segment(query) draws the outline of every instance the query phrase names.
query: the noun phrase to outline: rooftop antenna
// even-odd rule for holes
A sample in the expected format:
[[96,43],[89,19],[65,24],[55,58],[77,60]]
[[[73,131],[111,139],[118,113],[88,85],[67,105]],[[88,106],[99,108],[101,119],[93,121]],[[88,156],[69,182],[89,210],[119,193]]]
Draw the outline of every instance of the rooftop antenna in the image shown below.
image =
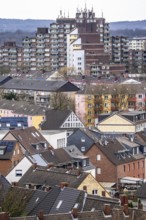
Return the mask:
[[87,11],[87,9],[86,0],[85,1],[85,11]]
[[101,11],[101,16],[103,19],[103,11]]

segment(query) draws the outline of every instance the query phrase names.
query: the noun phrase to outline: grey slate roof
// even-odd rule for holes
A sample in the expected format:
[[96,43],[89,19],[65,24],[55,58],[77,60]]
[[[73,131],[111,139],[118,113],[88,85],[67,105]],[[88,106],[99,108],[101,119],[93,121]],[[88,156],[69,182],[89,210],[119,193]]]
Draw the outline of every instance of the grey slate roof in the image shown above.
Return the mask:
[[79,89],[79,88],[70,82],[66,81],[51,81],[41,80],[23,79],[17,79],[15,78],[10,80],[4,84],[2,86],[3,89],[7,89],[24,90],[41,91],[54,92],[61,91],[63,92],[68,91],[78,91]]
[[[96,136],[92,134],[92,131],[91,133],[88,129],[84,128],[80,129],[82,128],[78,129],[73,133],[73,134],[68,137],[67,141],[68,145],[75,145],[81,152],[81,149],[84,145],[85,149],[84,153],[86,153],[95,142],[97,142],[97,140]],[[83,137],[85,141],[82,141]]]
[[96,143],[96,145],[102,152],[113,164],[118,165],[125,163],[131,162],[135,160],[135,157],[134,159],[133,155],[126,153],[123,156],[123,154],[127,149],[123,146],[122,145],[119,141],[116,140],[118,139],[106,139],[107,143],[106,144]]
[[54,109],[46,111],[46,121],[44,121],[41,125],[41,129],[44,130],[55,130],[60,129],[61,126],[67,118],[71,113],[73,111],[69,110],[52,110]]
[[[41,143],[46,143],[48,148],[49,148],[49,143],[47,141],[35,127],[27,127],[29,128],[21,129],[10,130],[3,139],[6,139],[6,137],[9,133],[13,135],[15,138],[23,147],[25,149],[31,154],[34,154],[38,152],[46,150],[42,145]],[[40,148],[40,150],[35,149],[34,145],[36,144],[39,144]]]
[[[44,214],[46,214],[50,213],[50,211],[56,200],[60,192],[60,188],[58,187],[54,187],[48,192],[46,192],[46,194],[38,203],[38,204],[27,214],[31,216],[33,215],[37,215],[41,209],[42,211],[43,209]],[[30,199],[30,201],[30,206],[32,203]],[[34,206],[33,204],[32,206]]]
[[0,207],[2,203],[5,196],[9,189],[10,189],[11,185],[4,176],[0,174]]
[[146,199],[146,183],[142,183],[144,184],[136,190],[138,191],[135,192],[135,194],[138,198],[142,198]]
[[[89,174],[90,173],[81,172],[80,174],[78,170],[73,170],[75,171],[64,169],[58,168],[50,168],[49,170],[39,169],[37,168],[30,173],[29,171],[20,179],[19,184],[21,186],[25,186],[25,184],[29,184],[41,186],[51,186],[51,187],[57,185],[59,186],[61,182],[65,182],[64,181],[68,183],[70,187],[76,188],[80,187],[79,186],[83,181]],[[39,187],[41,188],[43,187]]]
[[0,149],[1,147],[4,148],[2,147],[6,148],[4,150],[4,154],[0,154],[0,160],[10,160],[13,154],[14,148],[15,150],[16,141],[9,141],[1,140],[0,143]]
[[[55,202],[50,211],[50,214],[57,213],[66,213],[71,211],[75,204],[76,204],[81,192],[82,191],[66,187],[61,190],[59,195]],[[57,206],[60,201],[62,201],[62,202],[59,208],[57,208]]]
[[0,109],[12,110],[14,112],[12,113],[27,115],[45,115],[45,111],[49,108],[39,106],[37,105],[31,104],[27,102],[23,101],[6,100],[0,100]]

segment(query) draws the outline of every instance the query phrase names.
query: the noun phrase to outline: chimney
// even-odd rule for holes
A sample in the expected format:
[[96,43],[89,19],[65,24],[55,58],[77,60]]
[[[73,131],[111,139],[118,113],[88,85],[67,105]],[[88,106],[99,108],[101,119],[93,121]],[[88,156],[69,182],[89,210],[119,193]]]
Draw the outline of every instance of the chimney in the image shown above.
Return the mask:
[[3,212],[1,213],[0,214],[0,220],[9,220],[9,216],[8,213]]
[[104,204],[103,211],[106,216],[109,215],[111,215],[112,211],[110,204]]
[[129,215],[129,211],[128,204],[124,204],[124,209],[123,210],[125,215],[128,216]]
[[87,192],[87,186],[84,185],[83,188],[84,191]]
[[60,182],[60,188],[63,189],[64,187],[68,187],[69,183],[67,182]]
[[18,183],[16,182],[12,182],[12,186],[15,186],[13,187],[18,186]]
[[73,219],[77,219],[78,217],[78,209],[77,208],[73,208],[71,213],[73,218]]
[[36,169],[37,167],[37,163],[33,163],[33,169]]
[[44,220],[44,214],[42,210],[40,211],[39,212],[37,216],[39,220]]
[[139,199],[138,204],[138,209],[139,209],[143,210],[143,205]]
[[54,163],[48,163],[48,167],[47,165],[48,169],[49,169],[53,167],[55,167]]

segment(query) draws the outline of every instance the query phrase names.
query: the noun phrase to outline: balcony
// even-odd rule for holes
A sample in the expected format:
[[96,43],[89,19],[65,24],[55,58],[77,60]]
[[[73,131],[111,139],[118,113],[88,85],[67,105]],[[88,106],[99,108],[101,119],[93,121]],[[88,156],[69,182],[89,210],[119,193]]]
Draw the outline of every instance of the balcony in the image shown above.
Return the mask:
[[114,97],[116,98],[111,98],[111,102],[114,103],[119,103],[119,101],[120,101],[118,97]]
[[111,106],[111,111],[118,111],[119,110],[118,106]]
[[128,102],[136,102],[136,97],[128,97]]

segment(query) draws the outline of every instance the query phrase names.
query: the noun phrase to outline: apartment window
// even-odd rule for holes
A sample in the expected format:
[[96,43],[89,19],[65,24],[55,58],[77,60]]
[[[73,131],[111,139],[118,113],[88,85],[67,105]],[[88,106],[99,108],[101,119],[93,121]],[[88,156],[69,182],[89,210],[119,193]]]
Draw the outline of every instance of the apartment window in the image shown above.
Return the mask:
[[22,176],[22,170],[16,170],[15,173],[16,176]]
[[98,153],[96,157],[97,161],[101,160],[101,155],[99,154]]
[[142,98],[142,95],[138,95],[138,98]]
[[9,127],[10,127],[10,123],[6,123],[6,126]]
[[88,119],[88,123],[91,123],[91,119]]
[[104,99],[107,100],[108,98],[108,96],[104,96]]
[[107,107],[108,107],[108,103],[105,103],[104,106]]
[[97,169],[97,174],[101,174],[101,168],[97,168],[96,171]]
[[135,163],[133,163],[133,170],[135,170]]
[[81,57],[78,57],[78,60],[81,60]]

